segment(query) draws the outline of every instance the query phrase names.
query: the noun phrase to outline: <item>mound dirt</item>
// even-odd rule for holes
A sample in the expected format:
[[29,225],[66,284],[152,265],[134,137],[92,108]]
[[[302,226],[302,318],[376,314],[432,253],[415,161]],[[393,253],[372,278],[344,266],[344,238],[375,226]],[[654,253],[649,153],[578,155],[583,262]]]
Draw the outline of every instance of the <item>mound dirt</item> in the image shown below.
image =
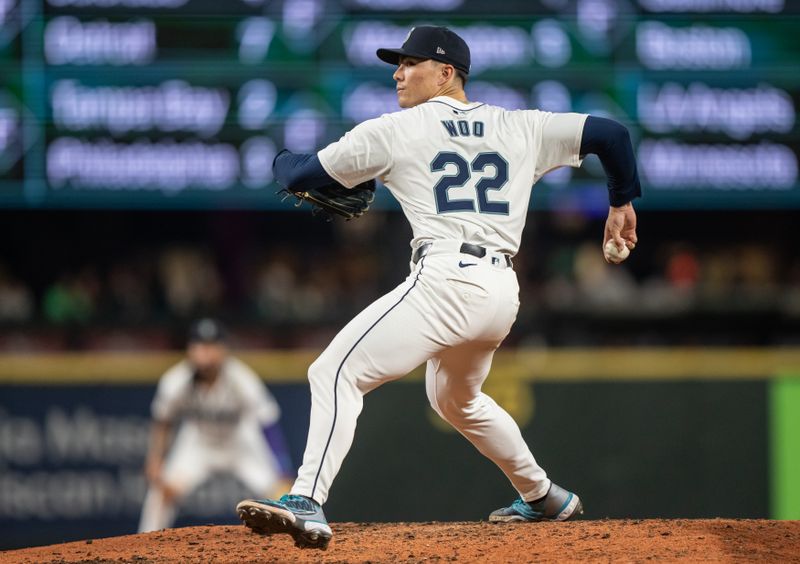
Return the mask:
[[734,520],[717,519],[712,520],[610,520],[528,524],[492,524],[484,522],[374,523],[333,523],[334,537],[327,551],[296,548],[287,535],[267,537],[256,535],[243,526],[208,526],[171,529],[152,533],[91,540],[2,552],[0,563],[111,563],[211,562],[228,563],[253,562],[281,563],[476,562],[607,561],[640,562],[654,561],[713,562],[800,562],[800,521]]

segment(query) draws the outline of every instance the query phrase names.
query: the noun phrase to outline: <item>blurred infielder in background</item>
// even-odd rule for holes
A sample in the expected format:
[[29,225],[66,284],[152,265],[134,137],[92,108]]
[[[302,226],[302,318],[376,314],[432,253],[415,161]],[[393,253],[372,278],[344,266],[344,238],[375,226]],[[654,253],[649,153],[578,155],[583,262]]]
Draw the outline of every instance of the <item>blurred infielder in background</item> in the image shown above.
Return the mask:
[[[178,502],[216,472],[232,473],[253,492],[270,495],[287,491],[292,468],[284,438],[278,424],[280,413],[279,406],[256,374],[246,365],[229,354],[223,327],[215,320],[203,319],[191,325],[186,359],[168,370],[160,379],[152,405],[153,425],[150,445],[146,461],[146,474],[150,483],[141,514],[139,533],[170,527],[174,521]],[[173,429],[180,423],[172,447],[168,448]]]
[[[566,520],[584,511],[578,496],[554,484],[536,462],[512,417],[481,391],[496,349],[507,335],[517,315],[519,287],[511,259],[517,252],[528,212],[531,188],[546,172],[562,166],[579,167],[585,154],[597,153],[608,176],[610,205],[600,252],[610,239],[619,251],[635,248],[636,215],[630,202],[641,193],[631,142],[626,128],[613,121],[575,113],[512,111],[467,100],[463,87],[470,67],[469,48],[459,36],[443,27],[422,26],[412,29],[401,49],[378,49],[378,58],[398,66],[394,74],[401,111],[364,122],[314,156],[281,152],[273,163],[277,181],[294,192],[336,182],[349,188],[377,176],[400,204],[413,229],[411,273],[403,283],[365,309],[344,328],[308,370],[313,400],[305,456],[290,494],[279,499],[243,500],[236,508],[241,519],[257,533],[290,533],[299,546],[326,547],[332,535],[321,507],[351,445],[364,394],[426,362],[426,390],[432,408],[505,473],[520,497],[509,506],[490,513],[491,521]],[[606,260],[619,262],[607,251]]]

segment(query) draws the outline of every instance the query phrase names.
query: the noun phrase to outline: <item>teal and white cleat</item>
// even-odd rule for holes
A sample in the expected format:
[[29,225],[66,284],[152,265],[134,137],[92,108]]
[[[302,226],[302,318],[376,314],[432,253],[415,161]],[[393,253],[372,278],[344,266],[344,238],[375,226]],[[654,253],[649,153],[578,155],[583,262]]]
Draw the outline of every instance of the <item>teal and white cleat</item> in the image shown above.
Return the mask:
[[237,514],[247,527],[259,534],[271,535],[283,533],[291,535],[297,547],[326,549],[332,537],[332,531],[319,504],[307,497],[295,495],[284,495],[278,500],[263,499],[259,500],[249,499],[241,501],[236,507]]
[[489,522],[526,522],[549,521],[566,521],[584,513],[583,506],[581,501],[577,495],[552,483],[545,497],[535,502],[529,503],[520,498],[514,501],[511,506],[499,509],[491,513],[489,517]]

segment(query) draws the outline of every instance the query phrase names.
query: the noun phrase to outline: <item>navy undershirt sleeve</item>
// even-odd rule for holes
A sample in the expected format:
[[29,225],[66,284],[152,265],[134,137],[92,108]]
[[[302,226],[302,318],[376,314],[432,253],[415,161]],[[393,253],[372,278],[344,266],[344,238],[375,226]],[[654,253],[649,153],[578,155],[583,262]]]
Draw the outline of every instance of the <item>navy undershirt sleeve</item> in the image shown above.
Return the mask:
[[314,189],[335,182],[326,172],[322,166],[317,154],[295,154],[285,149],[276,155],[272,165],[274,178],[283,187],[290,188],[295,191]]
[[612,206],[619,207],[642,195],[634,153],[629,134],[624,126],[615,121],[590,115],[585,122],[582,137],[580,155],[593,154],[598,155],[608,179],[609,201]]

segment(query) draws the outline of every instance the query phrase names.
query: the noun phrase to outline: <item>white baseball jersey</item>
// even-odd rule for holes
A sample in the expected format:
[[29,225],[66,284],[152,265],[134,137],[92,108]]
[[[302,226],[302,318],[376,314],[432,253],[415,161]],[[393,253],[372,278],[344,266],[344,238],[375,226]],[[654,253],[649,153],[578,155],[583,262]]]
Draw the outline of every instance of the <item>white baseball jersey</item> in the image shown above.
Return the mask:
[[547,172],[561,166],[581,166],[579,151],[586,114],[545,112],[536,110],[511,111],[481,103],[463,103],[443,95],[409,109],[364,122],[318,153],[321,164],[330,176],[348,188],[372,178],[379,178],[399,202],[413,229],[412,248],[430,240],[458,240],[480,245],[510,255],[517,254],[527,214],[532,186]]
[[228,357],[221,368],[220,374],[211,386],[195,385],[192,366],[184,360],[166,372],[160,380],[152,406],[153,418],[160,421],[182,422],[182,427],[203,440],[214,442],[224,442],[244,426],[256,424],[264,426],[277,422],[281,412],[275,400],[252,370],[236,358]]

